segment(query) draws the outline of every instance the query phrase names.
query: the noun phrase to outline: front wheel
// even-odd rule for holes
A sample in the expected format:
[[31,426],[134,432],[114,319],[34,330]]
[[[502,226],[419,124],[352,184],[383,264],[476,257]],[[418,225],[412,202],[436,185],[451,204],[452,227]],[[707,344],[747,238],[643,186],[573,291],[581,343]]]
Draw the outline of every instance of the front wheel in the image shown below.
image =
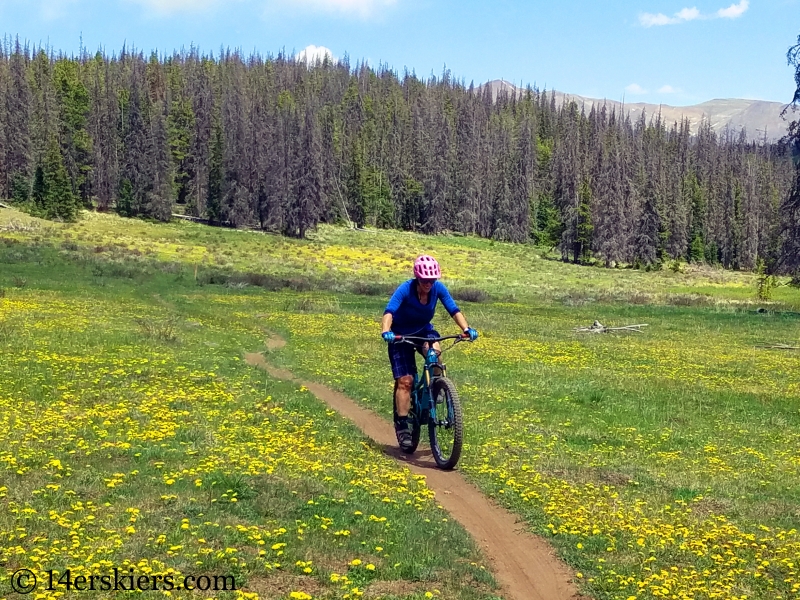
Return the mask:
[[463,422],[462,411],[459,398],[454,384],[445,377],[436,377],[431,386],[431,391],[436,407],[436,419],[431,419],[428,425],[431,450],[438,467],[444,470],[450,470],[455,467],[460,457],[463,439]]

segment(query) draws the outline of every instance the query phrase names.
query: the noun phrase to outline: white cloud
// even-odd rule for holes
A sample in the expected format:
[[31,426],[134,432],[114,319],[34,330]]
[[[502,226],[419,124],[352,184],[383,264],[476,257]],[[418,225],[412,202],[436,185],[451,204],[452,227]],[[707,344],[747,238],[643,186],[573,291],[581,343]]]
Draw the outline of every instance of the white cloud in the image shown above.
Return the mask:
[[295,58],[299,61],[304,61],[311,65],[318,61],[321,62],[327,57],[332,61],[336,60],[330,49],[322,46],[318,47],[314,45],[309,45],[297,54]]
[[669,94],[671,94],[680,93],[681,90],[672,86],[667,84],[658,89],[658,93]]
[[721,18],[728,18],[732,19],[740,17],[749,7],[749,0],[742,0],[737,4],[733,4],[726,8],[718,10],[716,14]]
[[696,7],[684,8],[677,12],[672,16],[668,16],[662,13],[642,13],[638,16],[640,25],[647,27],[678,24],[690,21],[720,18],[727,18],[731,19],[740,17],[749,7],[749,0],[740,0],[739,4],[733,4],[726,8],[719,9],[715,13],[707,15],[702,14]]
[[639,23],[645,27],[668,25],[680,23],[697,19],[701,17],[700,11],[695,7],[690,8],[683,8],[672,17],[660,13],[656,14],[646,13],[639,14]]
[[661,13],[656,14],[646,13],[639,14],[639,21],[642,26],[646,27],[666,25],[677,23],[677,20]]
[[639,95],[640,94],[648,94],[647,90],[643,88],[637,83],[633,83],[627,86],[626,86],[625,90],[630,93]]
[[689,21],[697,19],[701,17],[700,11],[695,7],[690,8],[684,8],[675,15],[675,18],[679,21]]

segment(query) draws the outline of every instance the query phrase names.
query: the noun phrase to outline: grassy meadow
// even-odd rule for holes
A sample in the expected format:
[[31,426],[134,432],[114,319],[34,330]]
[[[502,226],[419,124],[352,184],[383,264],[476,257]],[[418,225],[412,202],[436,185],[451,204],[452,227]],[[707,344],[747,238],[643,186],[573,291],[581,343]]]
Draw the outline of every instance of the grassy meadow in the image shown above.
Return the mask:
[[[389,292],[408,275],[411,260],[423,250],[440,258],[446,282],[481,338],[443,356],[464,403],[466,444],[459,468],[483,490],[517,513],[573,567],[583,593],[599,599],[800,598],[800,352],[756,347],[799,343],[800,290],[780,284],[769,304],[755,300],[755,275],[682,265],[681,272],[582,267],[561,263],[545,250],[456,236],[430,238],[395,232],[357,232],[325,226],[304,241],[180,222],[162,225],[90,213],[75,225],[52,224],[0,209],[0,459],[2,559],[9,568],[97,570],[130,564],[145,573],[234,574],[241,590],[218,597],[321,598],[492,598],[498,594],[484,563],[464,532],[441,512],[425,483],[385,457],[302,388],[277,381],[243,363],[243,352],[264,351],[270,362],[343,391],[390,419],[392,381],[378,323]],[[609,326],[647,322],[642,333],[575,334],[596,319]],[[267,332],[282,334],[289,344],[281,350],[266,350]],[[455,330],[442,310],[435,323],[442,333]]]

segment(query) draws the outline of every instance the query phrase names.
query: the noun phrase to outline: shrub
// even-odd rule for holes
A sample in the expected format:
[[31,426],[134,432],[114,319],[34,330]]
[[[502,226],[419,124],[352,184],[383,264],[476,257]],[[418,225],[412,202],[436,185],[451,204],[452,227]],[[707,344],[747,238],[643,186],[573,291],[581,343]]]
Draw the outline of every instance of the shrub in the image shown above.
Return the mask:
[[367,296],[390,296],[395,290],[397,287],[391,284],[371,282],[371,283],[362,282],[358,281],[351,284],[350,289],[355,294]]
[[177,341],[177,329],[175,319],[169,319],[163,322],[159,322],[149,319],[140,318],[136,320],[142,333],[146,336],[161,341],[170,343]]
[[777,284],[777,278],[768,272],[766,265],[763,259],[759,259],[756,271],[758,275],[756,283],[756,293],[758,300],[767,301],[771,299],[773,291]]
[[294,308],[299,311],[304,312],[329,313],[339,313],[341,310],[338,300],[336,298],[324,299],[309,297],[303,297],[296,302]]
[[653,299],[651,295],[647,293],[641,292],[634,292],[628,295],[627,299],[630,304],[641,305],[646,305],[651,303]]
[[295,277],[287,280],[286,287],[294,291],[309,291],[317,289],[329,289],[329,286],[322,282],[314,282],[304,277]]
[[461,289],[453,290],[452,293],[453,298],[459,301],[472,302],[477,303],[486,302],[491,299],[490,295],[485,291],[475,288],[463,288]]
[[681,273],[683,272],[683,268],[682,264],[679,260],[675,259],[676,260],[672,260],[669,264],[669,268],[672,272],[677,273]]
[[715,302],[713,297],[707,295],[689,294],[668,294],[665,298],[665,303],[669,305],[678,306],[712,306]]
[[767,301],[771,300],[773,291],[777,284],[777,278],[773,275],[761,274],[758,279],[756,286],[757,298],[760,300]]
[[198,285],[222,285],[240,288],[248,285],[262,288],[271,291],[280,291],[286,289],[301,292],[331,288],[331,282],[313,280],[306,277],[284,277],[260,273],[231,273],[220,271],[208,271],[197,277]]
[[18,329],[14,324],[7,321],[0,321],[0,341],[7,342],[11,340],[19,337],[20,333]]

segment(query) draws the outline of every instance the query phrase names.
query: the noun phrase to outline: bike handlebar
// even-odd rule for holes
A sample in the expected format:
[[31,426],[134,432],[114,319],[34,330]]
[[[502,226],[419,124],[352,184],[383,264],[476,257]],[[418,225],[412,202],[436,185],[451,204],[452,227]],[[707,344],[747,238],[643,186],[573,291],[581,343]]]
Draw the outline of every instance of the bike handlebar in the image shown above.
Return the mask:
[[406,341],[420,341],[432,343],[453,339],[457,341],[464,341],[470,338],[469,334],[463,332],[462,334],[437,337],[407,336],[401,335],[395,335],[394,343]]

